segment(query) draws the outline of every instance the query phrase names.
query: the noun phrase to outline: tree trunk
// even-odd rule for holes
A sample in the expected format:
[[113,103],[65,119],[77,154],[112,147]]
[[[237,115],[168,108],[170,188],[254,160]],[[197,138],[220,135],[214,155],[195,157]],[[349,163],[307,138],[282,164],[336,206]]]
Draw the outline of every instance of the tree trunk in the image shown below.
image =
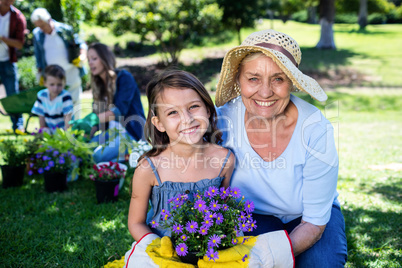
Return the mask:
[[368,23],[367,17],[368,15],[367,0],[360,0],[360,6],[359,10],[358,23],[360,27],[360,30],[364,30]]
[[333,26],[335,14],[335,3],[334,5],[335,0],[320,0],[319,11],[320,9],[320,16],[321,34],[320,39],[316,46],[316,48],[323,49],[336,49],[334,39]]

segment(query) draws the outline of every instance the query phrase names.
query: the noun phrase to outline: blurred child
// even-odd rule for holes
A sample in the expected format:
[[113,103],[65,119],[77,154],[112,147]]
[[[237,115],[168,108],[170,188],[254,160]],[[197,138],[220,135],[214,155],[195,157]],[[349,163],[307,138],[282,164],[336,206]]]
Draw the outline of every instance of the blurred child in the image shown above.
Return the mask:
[[64,89],[66,81],[65,72],[59,65],[50,65],[46,67],[44,77],[44,84],[47,88],[38,92],[36,101],[32,109],[32,113],[39,116],[40,129],[49,133],[53,133],[57,127],[67,129],[69,126],[68,122],[71,120],[73,109],[72,96]]

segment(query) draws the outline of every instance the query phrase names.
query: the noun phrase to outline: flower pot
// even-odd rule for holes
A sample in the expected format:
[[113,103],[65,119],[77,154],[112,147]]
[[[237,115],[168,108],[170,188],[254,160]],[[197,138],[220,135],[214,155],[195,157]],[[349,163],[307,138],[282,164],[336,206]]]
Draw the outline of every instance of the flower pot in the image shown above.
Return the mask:
[[47,192],[62,192],[66,190],[67,190],[67,172],[58,172],[46,171],[43,173],[45,185],[44,183],[44,185]]
[[120,179],[116,179],[114,180],[106,181],[98,180],[94,180],[95,184],[96,194],[98,204],[101,203],[110,202],[114,202],[118,200],[119,186]]
[[189,252],[184,256],[179,256],[179,257],[183,263],[194,264],[192,265],[197,265],[198,261],[201,257],[196,256],[196,254],[199,252]]
[[23,180],[25,173],[25,166],[21,165],[22,166],[15,166],[3,165],[2,167],[1,165],[2,175],[2,186],[3,188],[14,187],[18,187],[22,185],[23,184]]

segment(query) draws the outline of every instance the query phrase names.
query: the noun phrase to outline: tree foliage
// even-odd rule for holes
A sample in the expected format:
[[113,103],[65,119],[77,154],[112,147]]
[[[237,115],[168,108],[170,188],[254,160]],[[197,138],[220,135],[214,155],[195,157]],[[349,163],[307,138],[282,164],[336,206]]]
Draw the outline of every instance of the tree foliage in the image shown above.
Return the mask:
[[162,52],[162,62],[167,65],[173,64],[177,63],[181,51],[191,42],[197,42],[202,35],[214,33],[219,29],[219,25],[223,12],[214,0],[147,0],[143,1],[115,0],[110,1],[99,1],[97,8],[96,20],[100,25],[108,24],[117,36],[129,31],[139,34],[143,40],[148,40],[153,42]]
[[258,0],[252,0],[254,1],[246,0],[235,0],[237,1],[229,0],[217,0],[218,4],[223,10],[223,14],[222,21],[225,26],[236,31],[238,34],[238,39],[239,45],[242,41],[240,33],[242,27],[254,27],[256,19],[260,18],[264,15],[267,5],[266,1]]

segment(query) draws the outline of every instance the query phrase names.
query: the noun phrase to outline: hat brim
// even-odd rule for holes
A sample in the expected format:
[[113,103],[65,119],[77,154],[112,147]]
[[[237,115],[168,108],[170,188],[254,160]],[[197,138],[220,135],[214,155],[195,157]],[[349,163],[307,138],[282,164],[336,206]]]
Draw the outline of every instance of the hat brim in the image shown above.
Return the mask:
[[261,52],[272,59],[288,77],[297,88],[309,94],[310,96],[319,101],[327,101],[327,95],[316,80],[302,73],[292,62],[289,58],[280,52],[272,49],[256,46],[246,46],[242,45],[234,48],[227,52],[224,58],[218,83],[215,101],[217,107],[221,106],[240,95],[238,91],[237,93],[234,88],[235,79],[240,63],[244,58],[244,57],[253,52]]

